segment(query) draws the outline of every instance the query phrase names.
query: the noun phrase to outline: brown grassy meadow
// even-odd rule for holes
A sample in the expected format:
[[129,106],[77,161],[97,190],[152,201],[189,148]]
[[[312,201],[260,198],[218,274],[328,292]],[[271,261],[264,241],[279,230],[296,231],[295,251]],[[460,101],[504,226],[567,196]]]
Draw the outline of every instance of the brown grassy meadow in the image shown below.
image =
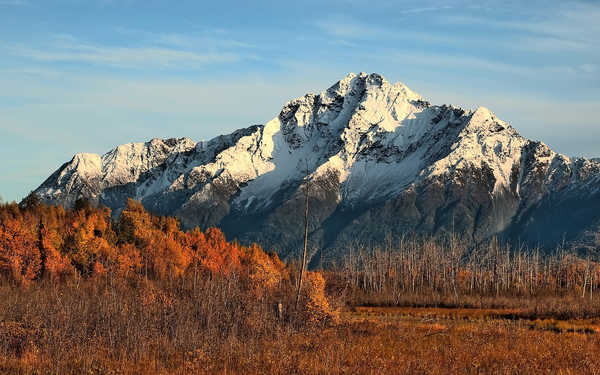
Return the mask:
[[146,281],[108,286],[92,282],[59,285],[41,284],[24,290],[5,285],[0,288],[0,299],[5,302],[0,313],[0,372],[10,374],[266,374],[600,374],[600,319],[551,317],[556,300],[538,301],[538,311],[547,306],[546,318],[534,317],[531,310],[515,308],[356,307],[342,307],[337,321],[314,324],[289,316],[280,321],[268,303],[260,302],[228,305],[227,290],[235,287],[223,279],[204,284],[194,296],[185,286]]

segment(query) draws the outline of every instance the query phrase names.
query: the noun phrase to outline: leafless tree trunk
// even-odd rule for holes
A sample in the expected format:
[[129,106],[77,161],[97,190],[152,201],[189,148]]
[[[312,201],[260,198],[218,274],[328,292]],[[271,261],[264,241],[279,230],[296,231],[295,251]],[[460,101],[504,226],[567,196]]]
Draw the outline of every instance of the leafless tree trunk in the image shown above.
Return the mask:
[[[308,230],[309,208],[309,201],[310,185],[307,179],[305,190],[305,204],[304,227],[304,239],[302,260],[299,277],[297,291],[296,296],[295,307],[298,311],[298,307],[303,279],[306,263],[307,248],[308,236]],[[308,167],[307,169],[307,178],[308,176]]]

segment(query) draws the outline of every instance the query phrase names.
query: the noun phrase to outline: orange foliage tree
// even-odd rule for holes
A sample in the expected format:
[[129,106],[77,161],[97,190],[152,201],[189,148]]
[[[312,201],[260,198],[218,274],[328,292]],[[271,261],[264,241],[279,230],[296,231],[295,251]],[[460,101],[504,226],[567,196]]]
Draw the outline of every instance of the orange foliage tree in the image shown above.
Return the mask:
[[42,262],[35,232],[32,228],[25,225],[22,220],[5,218],[0,226],[0,270],[3,274],[12,278],[17,282],[25,285],[39,276]]
[[289,271],[275,254],[268,254],[257,244],[244,246],[236,242],[228,242],[222,231],[216,228],[209,228],[204,232],[196,228],[185,233],[175,218],[154,216],[147,211],[140,202],[129,199],[116,224],[112,220],[110,210],[100,207],[95,207],[85,200],[78,200],[73,210],[44,204],[31,194],[21,205],[11,204],[0,205],[0,270],[5,276],[24,284],[38,278],[63,279],[69,277],[133,277],[142,276],[158,279],[174,279],[193,273],[195,281],[200,276],[216,276],[230,277],[234,275],[243,281],[252,296],[259,297],[272,294],[283,286],[282,281],[289,280]]

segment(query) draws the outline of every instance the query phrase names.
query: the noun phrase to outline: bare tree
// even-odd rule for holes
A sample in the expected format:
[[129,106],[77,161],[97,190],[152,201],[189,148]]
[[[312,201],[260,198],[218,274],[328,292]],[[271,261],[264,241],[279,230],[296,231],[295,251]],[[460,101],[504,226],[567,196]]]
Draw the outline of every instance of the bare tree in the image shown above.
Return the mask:
[[600,284],[600,264],[597,259],[579,257],[561,248],[552,253],[541,253],[539,248],[530,249],[520,246],[515,249],[494,239],[474,247],[463,241],[457,235],[451,235],[445,240],[429,238],[403,237],[393,244],[387,244],[385,249],[375,248],[359,244],[351,246],[342,264],[342,273],[355,296],[369,299],[373,303],[397,303],[404,295],[437,296],[452,297],[456,300],[463,296],[482,296],[495,297],[557,295],[568,294],[593,299],[593,292]]
[[310,183],[308,179],[309,173],[308,166],[308,162],[306,162],[306,174],[305,181],[306,181],[304,190],[305,194],[305,203],[304,226],[304,236],[303,249],[302,260],[298,282],[295,305],[296,311],[298,308],[304,273],[306,265],[306,260],[308,240],[309,220],[309,205]]

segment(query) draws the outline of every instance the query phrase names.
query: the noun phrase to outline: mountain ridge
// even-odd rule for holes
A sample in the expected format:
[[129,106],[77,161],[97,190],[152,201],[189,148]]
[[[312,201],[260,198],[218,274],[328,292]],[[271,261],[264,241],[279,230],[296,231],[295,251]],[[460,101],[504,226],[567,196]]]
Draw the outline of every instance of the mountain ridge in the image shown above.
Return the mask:
[[[70,206],[81,196],[95,203],[107,205],[117,216],[129,197],[138,199],[152,212],[177,216],[185,227],[218,225],[243,242],[258,241],[286,255],[297,251],[302,232],[297,215],[303,203],[303,190],[309,181],[311,186],[311,237],[315,248],[341,248],[349,241],[357,239],[377,243],[390,234],[395,237],[407,232],[439,234],[455,229],[476,242],[497,235],[539,243],[547,235],[535,225],[547,219],[540,214],[560,208],[564,201],[585,211],[581,230],[600,221],[600,216],[586,209],[600,203],[600,162],[589,159],[572,158],[556,153],[543,143],[525,139],[509,124],[499,119],[488,109],[465,110],[451,105],[434,106],[401,83],[391,84],[379,74],[352,73],[319,94],[309,94],[289,101],[278,115],[264,125],[256,125],[204,142],[194,142],[188,137],[122,145],[104,155],[78,154],[48,178],[36,191],[46,202]],[[578,239],[580,229],[567,229],[569,238]],[[560,227],[554,226],[546,231],[560,233]]]

